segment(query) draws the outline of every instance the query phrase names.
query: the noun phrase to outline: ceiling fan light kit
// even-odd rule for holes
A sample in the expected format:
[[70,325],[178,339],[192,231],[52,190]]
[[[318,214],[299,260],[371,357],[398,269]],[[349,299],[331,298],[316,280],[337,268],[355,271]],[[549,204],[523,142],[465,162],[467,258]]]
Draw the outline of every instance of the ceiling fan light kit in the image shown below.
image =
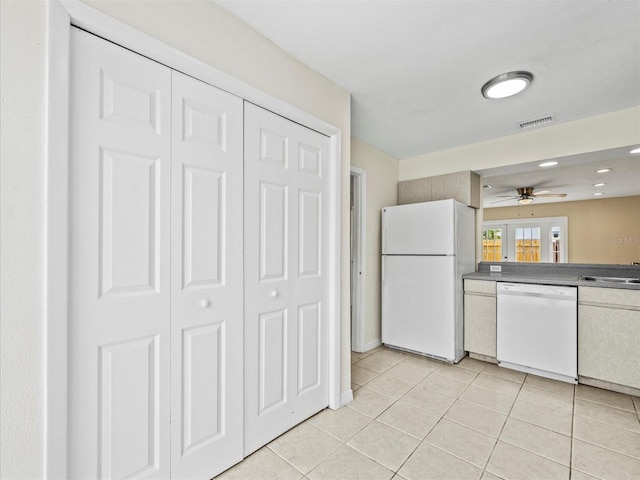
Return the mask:
[[488,99],[498,99],[510,97],[523,91],[533,82],[533,74],[526,71],[513,71],[501,74],[491,79],[484,84],[481,89],[482,95]]
[[510,200],[517,200],[518,203],[522,205],[527,205],[533,202],[534,199],[540,197],[555,197],[562,198],[568,195],[565,193],[554,193],[550,190],[547,189],[538,191],[534,191],[534,187],[521,187],[516,189],[517,193],[517,196],[508,196],[498,195],[498,197],[506,197],[506,200],[499,200],[491,203],[496,203],[505,201]]

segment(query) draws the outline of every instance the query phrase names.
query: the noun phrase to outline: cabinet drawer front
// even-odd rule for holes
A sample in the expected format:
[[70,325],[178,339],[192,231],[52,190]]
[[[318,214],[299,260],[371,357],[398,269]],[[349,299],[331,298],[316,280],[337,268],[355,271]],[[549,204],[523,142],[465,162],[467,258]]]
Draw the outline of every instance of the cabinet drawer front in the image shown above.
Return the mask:
[[583,376],[615,383],[640,389],[640,352],[638,348],[638,338],[640,338],[640,311],[617,309],[582,304],[579,308],[578,337],[578,373]]
[[586,287],[580,286],[578,292],[578,300],[580,304],[599,304],[608,305],[617,308],[633,309],[640,310],[640,290],[632,290],[612,288],[592,287]]
[[464,279],[464,291],[467,292],[483,293],[484,294],[496,295],[496,281],[478,280]]

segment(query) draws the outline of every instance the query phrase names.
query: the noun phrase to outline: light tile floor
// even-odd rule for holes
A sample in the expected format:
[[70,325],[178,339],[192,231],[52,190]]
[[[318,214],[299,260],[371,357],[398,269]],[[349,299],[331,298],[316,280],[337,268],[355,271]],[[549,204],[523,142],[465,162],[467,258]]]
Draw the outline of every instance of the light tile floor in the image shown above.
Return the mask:
[[369,352],[352,354],[353,402],[337,411],[326,409],[281,436],[217,478],[222,479],[300,479],[323,480],[392,479],[396,480],[443,479],[509,479],[640,480],[640,398],[581,385],[576,386],[514,371],[468,358],[454,366],[417,356],[380,347]]

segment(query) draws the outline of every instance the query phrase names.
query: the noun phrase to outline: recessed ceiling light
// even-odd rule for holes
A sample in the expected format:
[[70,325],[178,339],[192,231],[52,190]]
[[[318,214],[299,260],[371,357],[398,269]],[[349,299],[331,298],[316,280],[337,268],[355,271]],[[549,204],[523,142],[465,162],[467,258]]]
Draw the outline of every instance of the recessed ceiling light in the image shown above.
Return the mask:
[[596,173],[607,173],[611,171],[611,169],[609,168],[604,168],[596,170]]
[[592,194],[594,195],[592,196],[601,196],[605,194],[602,192],[596,192]]
[[640,147],[636,148],[630,151],[631,154],[640,154]]
[[509,97],[521,92],[527,88],[531,83],[533,79],[533,75],[529,72],[521,71],[510,72],[504,73],[493,78],[484,84],[481,89],[482,95],[488,99],[497,99]]
[[550,161],[546,162],[539,164],[539,167],[548,167],[557,165],[559,163],[556,161]]
[[606,185],[606,183],[597,183],[595,184],[591,185],[594,187],[600,187]]

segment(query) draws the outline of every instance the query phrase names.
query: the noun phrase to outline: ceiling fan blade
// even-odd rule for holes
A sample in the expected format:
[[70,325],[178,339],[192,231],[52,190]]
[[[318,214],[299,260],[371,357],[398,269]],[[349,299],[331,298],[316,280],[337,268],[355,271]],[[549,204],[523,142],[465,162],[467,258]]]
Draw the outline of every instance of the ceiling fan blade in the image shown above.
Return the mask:
[[494,197],[499,197],[515,199],[520,198],[519,196],[507,195],[497,195]]
[[565,193],[547,193],[543,194],[537,194],[536,197],[565,197],[568,195]]
[[520,197],[510,197],[502,200],[498,200],[490,203],[493,204],[508,201],[517,199]]
[[545,194],[552,193],[552,191],[547,189],[545,189],[538,191],[534,191],[532,194],[535,196],[543,195]]

